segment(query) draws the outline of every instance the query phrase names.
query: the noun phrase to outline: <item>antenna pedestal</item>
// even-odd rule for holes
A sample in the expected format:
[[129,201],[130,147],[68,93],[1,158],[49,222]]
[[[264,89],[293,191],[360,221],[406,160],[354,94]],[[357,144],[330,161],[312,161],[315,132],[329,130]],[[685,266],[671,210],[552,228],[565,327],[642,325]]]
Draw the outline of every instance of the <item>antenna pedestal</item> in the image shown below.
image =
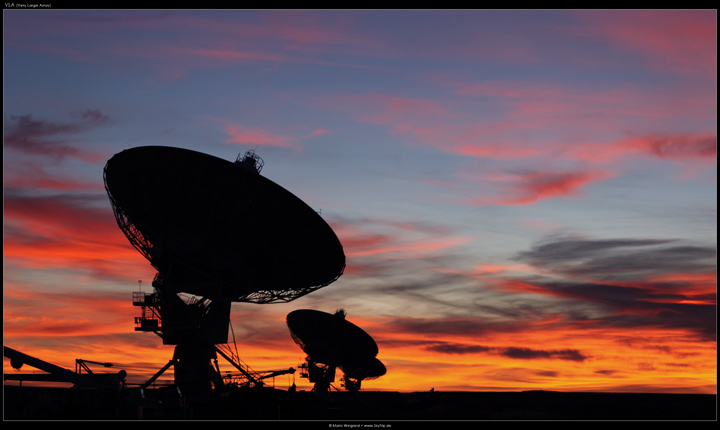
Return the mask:
[[182,395],[196,398],[200,395],[210,392],[213,386],[218,387],[223,385],[221,376],[211,362],[218,360],[213,346],[190,344],[180,344],[175,347],[174,358],[174,373],[175,383],[178,387]]

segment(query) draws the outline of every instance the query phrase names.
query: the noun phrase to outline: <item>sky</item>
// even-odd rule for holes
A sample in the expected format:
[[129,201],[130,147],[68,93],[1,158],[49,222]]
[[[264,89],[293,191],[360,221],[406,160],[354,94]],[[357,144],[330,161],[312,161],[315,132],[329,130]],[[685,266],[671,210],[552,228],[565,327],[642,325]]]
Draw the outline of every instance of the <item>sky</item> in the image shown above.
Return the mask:
[[[137,146],[160,145],[191,149],[231,161],[251,148],[265,161],[261,174],[293,193],[319,212],[340,238],[348,262],[344,274],[332,284],[286,304],[233,303],[230,338],[244,362],[256,371],[296,368],[306,359],[285,325],[285,316],[295,309],[346,310],[348,319],[374,337],[387,374],[363,383],[364,390],[524,391],[529,390],[716,394],[717,146],[717,10],[5,10],[3,17],[3,345],[72,370],[76,359],[110,362],[129,373],[128,383],[143,382],[171,359],[173,350],[152,333],[134,332],[133,291],[150,292],[155,270],[130,244],[117,225],[103,183],[103,166],[114,154]],[[313,386],[297,373],[274,378],[277,388]],[[4,372],[16,372],[4,358]]]

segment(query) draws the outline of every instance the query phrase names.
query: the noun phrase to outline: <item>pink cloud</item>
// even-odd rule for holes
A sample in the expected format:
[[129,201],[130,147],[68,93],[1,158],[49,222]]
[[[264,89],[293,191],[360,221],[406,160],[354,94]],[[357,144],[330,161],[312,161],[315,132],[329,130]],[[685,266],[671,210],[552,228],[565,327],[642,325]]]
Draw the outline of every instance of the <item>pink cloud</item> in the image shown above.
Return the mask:
[[710,77],[717,76],[717,11],[713,10],[594,10],[573,12],[573,15],[581,19],[584,24],[573,29],[575,35],[601,37],[645,60],[649,66],[681,73],[685,73]]
[[525,158],[547,153],[578,161],[597,163],[610,162],[623,158],[646,155],[681,160],[716,156],[716,133],[652,133],[633,132],[630,137],[617,136],[618,132],[629,134],[625,130],[651,130],[660,127],[672,127],[672,121],[680,119],[707,120],[716,99],[711,93],[699,96],[691,91],[686,94],[676,90],[655,93],[628,87],[620,87],[613,89],[597,89],[577,88],[561,85],[538,85],[508,81],[499,81],[458,86],[457,93],[469,97],[490,97],[507,110],[507,118],[502,122],[496,121],[465,126],[469,129],[458,136],[449,147],[454,152],[470,155],[498,158]]
[[251,145],[266,146],[286,148],[290,148],[297,151],[301,149],[300,145],[296,141],[296,139],[288,136],[279,135],[259,127],[253,127],[236,124],[225,124],[224,131],[230,136],[224,141],[227,143],[235,143]]
[[319,137],[328,134],[330,131],[324,128],[317,128],[306,132],[295,130],[292,135],[283,134],[279,134],[264,127],[242,125],[229,122],[223,119],[209,118],[213,121],[221,123],[225,132],[229,136],[225,141],[225,143],[274,147],[293,149],[296,152],[303,150],[301,140]]
[[710,165],[716,160],[717,150],[717,138],[715,133],[656,133],[658,134],[640,135],[632,134],[624,138],[606,142],[587,142],[577,145],[568,145],[564,151],[573,158],[592,163],[608,163],[640,157],[675,161],[701,168],[702,166],[698,163]]
[[[626,132],[658,129],[659,124],[672,127],[672,121],[687,118],[706,120],[714,99],[712,95],[697,96],[694,92],[665,91],[657,94],[649,90],[623,86],[615,88],[578,88],[566,85],[505,81],[494,81],[475,84],[458,84],[456,93],[464,97],[460,100],[435,100],[384,95],[357,96],[345,98],[342,108],[355,114],[362,121],[389,127],[393,135],[410,137],[446,152],[501,160],[536,159],[541,156],[593,163],[614,161],[619,157],[638,155],[638,146],[624,144]],[[677,156],[692,153],[689,142],[681,144],[655,141],[656,155]],[[696,149],[704,145],[704,152],[712,151],[712,142],[695,142]]]
[[656,135],[636,137],[622,143],[628,146],[660,158],[669,159],[706,158],[715,159],[717,154],[717,136],[714,134],[679,134],[671,135],[668,134],[664,135]]
[[317,137],[325,135],[329,133],[330,131],[326,129],[315,129],[310,133],[308,137]]
[[445,226],[421,222],[403,221],[375,218],[364,218],[355,220],[330,220],[329,223],[338,236],[343,246],[345,254],[348,259],[345,276],[372,276],[384,270],[388,262],[396,258],[409,260],[433,257],[442,257],[453,252],[454,248],[464,245],[475,238],[467,236],[455,235]]
[[557,197],[567,196],[576,197],[580,195],[582,188],[592,183],[609,177],[609,173],[597,171],[593,172],[579,171],[558,172],[550,171],[536,171],[490,179],[498,182],[502,182],[501,187],[505,192],[502,198],[486,198],[474,200],[471,204],[480,205],[522,205],[535,203],[542,200]]
[[485,157],[503,160],[519,159],[536,156],[545,153],[552,148],[531,147],[529,145],[510,140],[500,141],[494,141],[484,145],[469,143],[462,143],[458,144],[452,148],[453,152],[463,155],[468,155],[476,157]]
[[494,99],[494,105],[507,108],[509,117],[522,124],[552,121],[545,127],[561,124],[567,126],[580,125],[591,130],[600,130],[608,126],[620,126],[625,129],[629,117],[634,121],[683,118],[698,119],[710,119],[715,117],[708,112],[713,110],[716,100],[715,96],[700,88],[686,86],[681,89],[667,88],[662,89],[625,85],[608,88],[595,88],[538,82],[501,80],[478,83],[459,83],[455,92],[463,96],[476,98],[480,97]]
[[463,236],[449,237],[447,230],[437,226],[422,226],[413,222],[401,223],[379,220],[363,220],[363,223],[371,223],[377,226],[403,230],[404,234],[369,233],[352,223],[337,221],[330,222],[343,245],[347,257],[364,257],[394,252],[408,254],[413,254],[419,252],[444,250],[468,242],[472,238]]

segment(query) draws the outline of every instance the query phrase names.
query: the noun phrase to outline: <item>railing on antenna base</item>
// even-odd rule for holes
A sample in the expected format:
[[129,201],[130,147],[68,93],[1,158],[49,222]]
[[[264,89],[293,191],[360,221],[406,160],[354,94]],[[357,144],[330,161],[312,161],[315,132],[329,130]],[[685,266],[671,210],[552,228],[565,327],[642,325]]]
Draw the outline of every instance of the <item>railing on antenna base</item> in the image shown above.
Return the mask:
[[160,330],[160,318],[157,309],[159,303],[157,294],[147,294],[141,291],[133,292],[133,305],[142,307],[142,312],[141,316],[135,318],[135,331],[155,332]]

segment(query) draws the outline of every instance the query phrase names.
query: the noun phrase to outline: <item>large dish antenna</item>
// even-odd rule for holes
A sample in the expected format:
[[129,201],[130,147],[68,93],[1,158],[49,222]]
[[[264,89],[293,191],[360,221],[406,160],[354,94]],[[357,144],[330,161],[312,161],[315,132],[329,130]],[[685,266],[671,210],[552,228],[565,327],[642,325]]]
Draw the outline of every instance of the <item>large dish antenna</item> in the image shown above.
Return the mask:
[[[343,274],[346,258],[337,236],[320,215],[292,193],[259,174],[264,162],[252,150],[232,162],[191,150],[171,147],[147,146],[122,151],[111,158],[104,167],[104,182],[118,225],[130,242],[158,272],[153,282],[154,294],[134,293],[133,304],[143,308],[142,317],[136,318],[136,331],[151,331],[161,336],[165,344],[176,345],[174,358],[161,372],[173,364],[176,384],[188,392],[206,392],[210,385],[222,385],[216,362],[218,353],[230,361],[253,382],[260,381],[258,377],[216,346],[227,343],[231,302],[269,303],[281,301],[288,302],[330,284]],[[180,293],[191,296],[183,298]]]
[[131,243],[163,276],[163,282],[173,291],[238,302],[264,303],[293,300],[334,282],[344,272],[345,258],[341,244],[334,232],[316,211],[285,189],[259,174],[260,158],[251,153],[233,163],[213,156],[190,150],[170,147],[147,146],[126,150],[115,155],[107,163],[104,170],[105,186],[119,226]]
[[343,371],[346,388],[353,390],[359,389],[362,380],[378,378],[386,373],[386,368],[382,362],[376,358],[378,351],[377,344],[371,336],[359,327],[345,319],[346,314],[344,310],[339,310],[334,314],[308,309],[301,309],[289,313],[286,318],[287,325],[294,341],[307,355],[305,366],[310,382],[316,382],[314,390],[327,390],[335,377],[335,369],[339,368]]

